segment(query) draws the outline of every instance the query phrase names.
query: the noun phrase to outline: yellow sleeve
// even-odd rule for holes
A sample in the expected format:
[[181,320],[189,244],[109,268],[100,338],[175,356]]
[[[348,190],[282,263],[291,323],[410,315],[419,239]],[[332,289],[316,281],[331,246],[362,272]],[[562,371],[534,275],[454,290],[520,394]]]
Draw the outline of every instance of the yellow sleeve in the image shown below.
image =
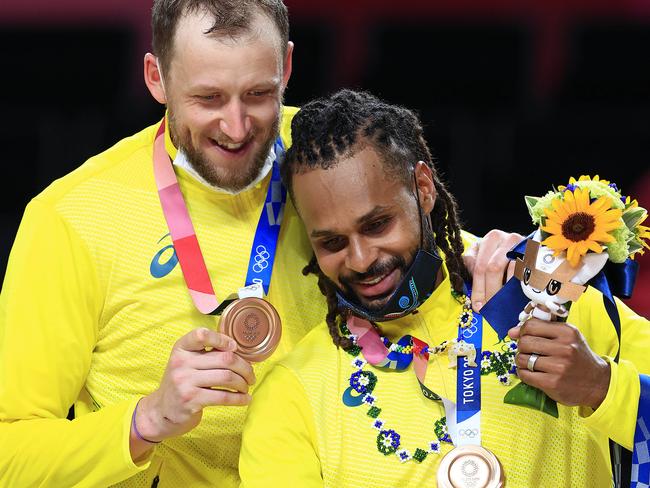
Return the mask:
[[463,242],[465,253],[475,242],[480,241],[481,238],[467,231],[461,229],[461,237]]
[[[637,314],[619,300],[615,299],[621,322],[621,348],[619,364],[614,363],[613,359],[616,353],[615,347],[610,349],[607,355],[602,356],[610,363],[611,373],[609,388],[605,399],[595,412],[588,409],[581,409],[581,413],[585,418],[587,425],[603,433],[627,449],[631,450],[633,446],[634,433],[636,428],[640,387],[639,374],[650,374],[650,362],[647,355],[650,350],[650,322]],[[595,351],[603,350],[597,345],[593,347],[592,342],[607,341],[606,337],[612,334],[613,327],[603,306],[592,306],[591,313],[598,313],[607,318],[603,327],[610,327],[610,332],[603,331],[595,337],[590,340],[590,345]]]
[[89,368],[96,337],[103,295],[98,284],[89,252],[77,235],[53,209],[40,200],[33,200],[27,207],[12,249],[0,298],[0,447],[0,486],[105,486],[125,479],[147,466],[137,466],[132,462],[129,449],[130,419],[137,399],[110,406],[71,421],[66,419],[69,408],[80,395]]
[[248,409],[243,434],[239,465],[242,488],[265,488],[279,486],[310,488],[323,486],[312,411],[302,385],[291,371],[282,365],[276,365],[254,392],[251,404]]
[[280,135],[283,141],[286,150],[290,147],[292,143],[291,128],[291,123],[293,118],[299,110],[299,107],[284,106],[282,112],[282,119],[280,129]]

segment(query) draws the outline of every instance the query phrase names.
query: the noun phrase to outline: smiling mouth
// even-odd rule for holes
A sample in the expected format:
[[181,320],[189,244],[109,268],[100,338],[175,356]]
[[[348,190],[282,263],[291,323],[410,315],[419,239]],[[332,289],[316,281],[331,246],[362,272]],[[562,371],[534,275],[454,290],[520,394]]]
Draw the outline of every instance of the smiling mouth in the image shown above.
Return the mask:
[[375,278],[369,280],[361,281],[357,282],[360,284],[366,286],[374,285],[378,283],[386,277],[386,276],[391,273],[385,273],[385,274],[378,276]]
[[238,154],[244,152],[252,140],[253,139],[249,139],[245,141],[237,143],[220,142],[216,140],[211,138],[210,140],[214,146],[226,152],[233,154]]
[[359,297],[365,300],[374,300],[386,298],[393,293],[398,283],[399,268],[395,268],[387,272],[364,280],[360,280],[353,283],[354,288]]

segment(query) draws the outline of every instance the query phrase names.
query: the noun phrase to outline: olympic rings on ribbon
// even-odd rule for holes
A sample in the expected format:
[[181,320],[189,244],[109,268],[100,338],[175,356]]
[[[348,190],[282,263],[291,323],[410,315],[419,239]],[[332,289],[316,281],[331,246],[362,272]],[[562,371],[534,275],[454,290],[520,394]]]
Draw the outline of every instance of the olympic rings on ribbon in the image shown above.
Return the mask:
[[258,245],[255,250],[256,254],[255,253],[254,259],[255,263],[252,268],[255,273],[260,273],[269,266],[269,262],[270,254],[267,250],[264,245]]
[[478,429],[474,428],[475,429],[471,429],[467,428],[468,429],[459,429],[457,434],[461,437],[466,437],[473,438],[477,436],[478,434]]

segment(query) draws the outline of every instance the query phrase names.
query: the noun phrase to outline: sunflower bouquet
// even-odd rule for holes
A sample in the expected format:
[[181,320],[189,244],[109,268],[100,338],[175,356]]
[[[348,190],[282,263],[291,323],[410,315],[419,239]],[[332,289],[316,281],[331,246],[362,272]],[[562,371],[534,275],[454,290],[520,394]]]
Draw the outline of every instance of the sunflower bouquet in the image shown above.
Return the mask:
[[[522,291],[530,301],[519,315],[520,325],[532,316],[544,320],[565,320],[572,301],[576,301],[586,288],[585,284],[602,270],[607,262],[622,263],[650,248],[645,240],[650,237],[650,227],[642,225],[649,213],[635,200],[623,195],[615,184],[596,177],[582,176],[577,180],[572,177],[566,186],[560,186],[541,197],[526,196],[525,200],[531,217],[538,229],[527,242],[524,257],[516,261],[515,276],[520,280]],[[558,413],[556,403],[539,390],[524,383],[519,383],[505,395],[504,402],[536,408],[557,417]]]
[[609,260],[615,263],[621,263],[650,247],[644,240],[650,237],[650,227],[641,225],[647,217],[647,210],[637,205],[637,201],[622,195],[616,184],[600,179],[598,175],[591,177],[582,175],[577,182],[572,176],[567,186],[561,186],[541,197],[526,196],[525,200],[533,223],[539,226],[543,240],[541,244],[553,249],[556,256],[566,251],[566,258],[572,267],[577,267],[582,257],[590,251],[596,253],[606,252]]

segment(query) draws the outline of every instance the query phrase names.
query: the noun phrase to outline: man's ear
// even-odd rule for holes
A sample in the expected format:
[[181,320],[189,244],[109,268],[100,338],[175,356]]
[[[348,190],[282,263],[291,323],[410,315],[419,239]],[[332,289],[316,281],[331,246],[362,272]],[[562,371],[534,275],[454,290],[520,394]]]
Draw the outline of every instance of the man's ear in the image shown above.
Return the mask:
[[155,100],[162,104],[167,104],[167,99],[162,74],[158,63],[158,59],[151,53],[146,53],[144,59],[144,81],[151,94]]
[[283,66],[283,79],[282,81],[283,89],[285,89],[287,85],[292,72],[292,56],[294,48],[294,43],[290,41],[288,43],[286,55]]
[[424,161],[418,161],[415,166],[415,177],[420,205],[425,214],[429,214],[432,210],[434,206],[437,194],[433,180],[433,176],[431,168]]

